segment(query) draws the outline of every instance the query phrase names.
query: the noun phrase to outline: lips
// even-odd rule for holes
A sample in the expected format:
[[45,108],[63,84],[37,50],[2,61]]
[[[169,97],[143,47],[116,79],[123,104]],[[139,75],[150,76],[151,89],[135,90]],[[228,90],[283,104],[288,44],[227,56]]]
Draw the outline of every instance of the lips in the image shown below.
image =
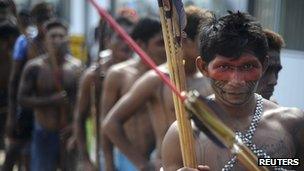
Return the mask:
[[243,91],[239,92],[241,91],[228,91],[222,90],[222,94],[223,93],[231,95],[241,95],[249,93],[245,91]]

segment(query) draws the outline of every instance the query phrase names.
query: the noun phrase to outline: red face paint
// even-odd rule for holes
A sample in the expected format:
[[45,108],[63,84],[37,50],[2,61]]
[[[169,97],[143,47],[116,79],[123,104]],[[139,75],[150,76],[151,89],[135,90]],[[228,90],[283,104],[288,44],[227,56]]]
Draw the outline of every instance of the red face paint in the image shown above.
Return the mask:
[[215,80],[230,81],[234,79],[238,80],[239,81],[255,81],[259,79],[261,77],[262,73],[262,66],[258,59],[252,55],[248,54],[243,54],[240,58],[234,59],[228,58],[218,55],[217,55],[215,59],[210,62],[208,66],[208,73],[209,77]]
[[211,84],[214,90],[217,99],[218,99],[226,104],[231,105],[239,105],[243,104],[251,98],[254,92],[256,85],[262,74],[262,66],[258,59],[252,55],[248,54],[243,54],[240,58],[234,59],[229,58],[218,55],[208,64],[207,73],[211,80]]

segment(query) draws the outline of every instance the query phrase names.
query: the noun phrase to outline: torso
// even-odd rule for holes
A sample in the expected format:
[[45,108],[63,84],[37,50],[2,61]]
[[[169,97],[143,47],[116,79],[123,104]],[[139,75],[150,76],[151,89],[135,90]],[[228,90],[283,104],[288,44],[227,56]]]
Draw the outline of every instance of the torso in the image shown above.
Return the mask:
[[51,106],[47,107],[39,108],[34,109],[35,113],[35,118],[38,123],[44,128],[51,130],[56,130],[60,127],[59,123],[60,115],[63,111],[69,116],[73,113],[72,108],[75,101],[76,95],[76,86],[77,82],[80,72],[80,62],[70,57],[63,65],[60,69],[61,70],[59,76],[55,76],[54,71],[50,65],[49,58],[45,57],[41,58],[37,58],[37,62],[39,59],[39,65],[40,65],[36,80],[35,89],[34,93],[38,96],[49,96],[54,94],[61,89],[63,89],[67,92],[69,101],[69,105],[64,105],[60,108]]
[[[155,97],[151,100],[149,104],[149,108],[152,110],[151,115],[150,114],[153,127],[156,138],[157,143],[156,144],[156,154],[158,159],[161,159],[160,150],[161,152],[161,145],[164,137],[171,124],[176,120],[174,106],[173,99],[171,91],[168,86],[162,83],[160,79],[155,74],[155,79],[159,79],[159,84],[157,88],[156,89]],[[194,90],[194,89],[199,91],[201,95],[206,96],[210,95],[211,94],[210,90],[210,86],[207,79],[201,75],[194,75],[190,77],[187,77],[187,83],[188,90]],[[168,71],[163,71],[166,72]]]
[[[152,149],[154,142],[154,138],[150,138],[152,134],[153,136],[153,132],[149,116],[149,112],[146,106],[144,106],[137,110],[136,114],[131,117],[124,125],[125,132],[131,143],[135,145],[142,153],[144,155],[148,158],[153,149]],[[136,80],[144,74],[148,70],[146,69],[143,70],[138,67],[138,62],[132,59],[114,66],[116,71],[120,72],[121,78],[120,86],[121,84],[119,97],[121,97],[128,92]],[[139,64],[142,65],[144,64]]]
[[[292,128],[288,126],[286,126],[289,121],[287,115],[292,114],[289,109],[280,107],[269,101],[264,100],[264,111],[262,115],[261,120],[258,125],[255,133],[253,137],[253,142],[258,148],[263,150],[272,158],[296,158],[296,148],[293,142],[293,137],[290,132]],[[197,152],[197,156],[199,163],[206,164],[213,170],[221,170],[224,166],[231,159],[231,154],[229,150],[224,148],[221,148],[213,143],[211,140],[202,133],[198,133],[197,135],[196,148]],[[239,171],[246,170],[238,161],[237,164],[232,169]],[[230,128],[230,125],[226,123]],[[284,117],[285,114],[287,117]]]

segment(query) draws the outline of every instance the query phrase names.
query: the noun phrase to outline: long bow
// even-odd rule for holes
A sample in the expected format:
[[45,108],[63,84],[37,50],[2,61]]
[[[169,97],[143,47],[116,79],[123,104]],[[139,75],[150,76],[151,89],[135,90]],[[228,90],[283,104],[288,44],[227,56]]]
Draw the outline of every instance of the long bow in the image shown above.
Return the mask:
[[[186,15],[181,0],[158,0],[160,15],[161,22],[166,51],[167,58],[167,62],[169,70],[171,80],[180,92],[186,90],[186,80],[184,68],[183,63],[182,40],[182,32],[186,25]],[[184,105],[182,100],[177,95],[173,94],[173,98],[174,102],[175,112],[179,129],[179,136],[181,147],[183,162],[184,166],[189,167],[196,168],[196,157],[194,147],[194,140],[190,121],[187,117]]]

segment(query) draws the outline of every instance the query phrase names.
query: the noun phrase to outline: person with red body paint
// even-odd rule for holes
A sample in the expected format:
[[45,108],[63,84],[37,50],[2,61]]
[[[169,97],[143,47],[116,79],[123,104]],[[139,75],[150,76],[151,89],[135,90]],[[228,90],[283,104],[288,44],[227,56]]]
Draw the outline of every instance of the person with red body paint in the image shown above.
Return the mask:
[[[267,67],[268,58],[267,57],[268,46],[266,37],[259,23],[248,14],[239,12],[235,13],[231,13],[203,26],[200,30],[201,34],[200,41],[200,57],[197,58],[196,65],[203,74],[210,79],[214,94],[209,97],[210,102],[216,104],[222,108],[225,113],[218,113],[217,115],[225,124],[239,135],[243,141],[247,138],[248,146],[252,151],[260,150],[261,154],[255,154],[260,157],[268,156],[272,158],[295,158],[304,159],[304,116],[303,111],[295,108],[287,108],[279,106],[255,93],[258,82]],[[199,166],[196,169],[183,167],[178,134],[178,128],[176,122],[172,124],[163,141],[162,150],[163,167],[165,171],[191,171],[214,170],[235,170],[242,171],[246,169],[234,156],[229,149],[223,148],[217,145],[208,137],[202,131],[202,123],[193,116],[196,147],[196,153]],[[284,166],[284,169],[303,170],[304,166]]]

